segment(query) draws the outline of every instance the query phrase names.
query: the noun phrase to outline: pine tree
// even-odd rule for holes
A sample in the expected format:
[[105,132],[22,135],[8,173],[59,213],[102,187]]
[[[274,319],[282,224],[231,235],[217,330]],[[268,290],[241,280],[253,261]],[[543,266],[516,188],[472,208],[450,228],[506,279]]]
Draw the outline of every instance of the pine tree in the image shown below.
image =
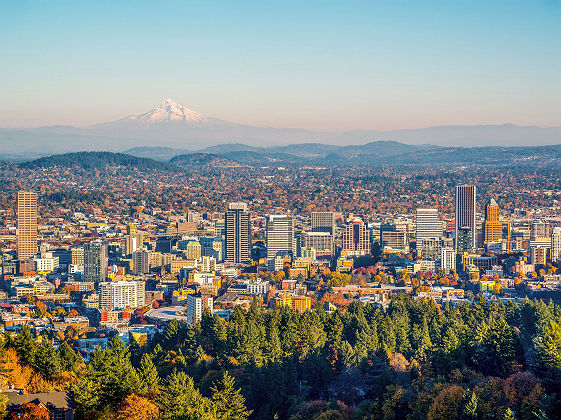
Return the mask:
[[140,388],[143,394],[145,394],[151,391],[153,392],[157,392],[159,388],[159,378],[158,373],[150,355],[145,353],[142,356],[138,372],[140,383]]
[[273,320],[273,324],[269,330],[269,338],[267,341],[267,360],[274,362],[279,360],[282,356],[282,351],[281,344],[279,336],[279,332],[277,324]]
[[553,386],[559,387],[561,382],[561,327],[555,322],[551,321],[548,328],[542,333],[535,337],[533,341],[534,355],[534,368],[538,374],[544,377],[547,383]]
[[180,325],[178,321],[174,319],[168,324],[164,332],[164,336],[163,336],[161,345],[163,349],[167,351],[172,350],[176,350],[179,343],[180,337]]
[[58,352],[59,357],[62,370],[69,371],[75,371],[77,364],[81,362],[82,358],[70,347],[67,342],[63,342],[60,346]]
[[43,375],[46,379],[51,380],[62,371],[59,358],[53,345],[49,342],[45,336],[44,336],[35,353],[32,366]]
[[184,419],[195,420],[208,418],[207,405],[209,405],[194,386],[193,379],[183,372],[172,372],[163,382],[162,387],[162,391],[157,401],[164,419]]
[[219,420],[243,420],[248,418],[251,412],[246,409],[245,403],[245,399],[241,393],[240,389],[235,389],[235,380],[225,371],[222,378],[211,387],[212,396],[211,401],[214,414]]
[[226,350],[227,336],[227,331],[225,321],[219,317],[216,313],[213,317],[212,334],[214,351],[216,356],[223,357]]
[[100,401],[101,401],[100,397],[101,395],[100,390],[101,384],[94,379],[87,369],[86,374],[80,378],[77,384],[71,387],[74,393],[74,398],[78,408],[78,411],[83,414],[87,411],[96,409],[101,406]]
[[116,336],[104,351],[99,361],[94,368],[92,374],[100,383],[100,403],[102,407],[106,405],[118,406],[124,400],[127,395],[140,392],[140,381],[136,371],[131,363],[129,354],[123,342]]
[[343,328],[343,324],[339,312],[334,312],[331,316],[328,322],[327,331],[327,339],[329,343],[335,344],[340,342],[342,338]]
[[368,358],[369,356],[375,349],[370,330],[364,327],[359,327],[356,333],[355,346],[355,355],[356,363],[359,364],[363,360]]
[[13,347],[14,347],[21,362],[26,365],[31,366],[33,362],[36,350],[37,350],[37,345],[31,333],[30,327],[28,325],[24,325],[21,330],[12,341]]

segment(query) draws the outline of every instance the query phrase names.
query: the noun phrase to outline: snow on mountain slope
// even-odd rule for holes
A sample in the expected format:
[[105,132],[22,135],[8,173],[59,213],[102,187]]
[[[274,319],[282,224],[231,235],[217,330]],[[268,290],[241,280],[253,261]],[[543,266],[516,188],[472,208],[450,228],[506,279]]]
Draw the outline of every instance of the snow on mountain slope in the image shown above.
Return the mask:
[[124,118],[120,121],[127,122],[139,122],[149,124],[154,124],[170,122],[176,122],[199,123],[206,119],[205,115],[187,108],[180,104],[168,98],[167,100],[153,109],[145,113],[138,115],[132,115]]

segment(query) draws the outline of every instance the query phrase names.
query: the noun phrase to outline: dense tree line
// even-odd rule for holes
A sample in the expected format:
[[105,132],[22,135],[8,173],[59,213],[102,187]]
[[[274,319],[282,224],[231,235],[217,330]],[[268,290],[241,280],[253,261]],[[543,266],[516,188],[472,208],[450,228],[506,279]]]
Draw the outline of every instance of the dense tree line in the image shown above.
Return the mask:
[[139,170],[167,170],[176,169],[173,165],[147,158],[138,157],[121,153],[105,152],[76,152],[70,153],[60,154],[39,158],[32,161],[21,163],[20,167],[31,169],[37,168],[60,167],[66,167],[70,168],[75,167],[91,170],[95,169],[104,171],[107,166],[122,166],[135,168]]
[[[134,344],[130,348],[130,366],[119,368],[118,372],[138,372],[138,384],[109,396],[99,406],[120,401],[131,392],[151,398],[164,416],[172,418],[215,416],[222,419],[216,406],[218,399],[238,401],[237,412],[249,413],[255,419],[284,418],[302,419],[309,418],[425,418],[434,419],[457,418],[559,418],[561,388],[561,307],[529,300],[521,307],[513,303],[480,302],[473,305],[440,308],[431,300],[415,300],[403,294],[393,298],[387,311],[355,302],[346,309],[328,313],[317,307],[312,312],[300,314],[281,308],[265,311],[255,301],[247,311],[238,306],[228,322],[207,312],[199,324],[188,326],[173,322],[153,340],[148,352]],[[174,404],[177,387],[189,402],[178,408]],[[218,388],[233,393],[239,388],[242,392],[234,399],[216,395]],[[85,375],[77,387],[77,396],[81,395],[80,387],[97,382]],[[90,363],[92,374],[111,371],[105,364],[96,368]],[[119,378],[116,384],[137,383],[132,374],[131,379]],[[228,386],[223,373],[228,371]],[[85,401],[92,401],[86,392]],[[112,362],[107,366],[121,366]]]
[[415,300],[405,294],[393,297],[387,310],[354,302],[348,308],[327,313],[318,305],[313,311],[299,314],[284,308],[262,309],[255,300],[248,310],[237,306],[228,322],[205,311],[200,323],[189,326],[173,321],[144,348],[133,342],[128,348],[116,337],[105,350],[95,349],[87,366],[65,342],[56,350],[48,340],[34,340],[26,327],[17,336],[5,337],[3,352],[13,352],[23,365],[38,373],[46,381],[56,381],[63,372],[78,372],[71,382],[81,418],[253,419],[363,419],[439,419],[462,418],[536,419],[561,418],[561,308],[554,304],[528,300],[521,306],[511,303],[480,301],[472,305],[438,307],[432,300]]

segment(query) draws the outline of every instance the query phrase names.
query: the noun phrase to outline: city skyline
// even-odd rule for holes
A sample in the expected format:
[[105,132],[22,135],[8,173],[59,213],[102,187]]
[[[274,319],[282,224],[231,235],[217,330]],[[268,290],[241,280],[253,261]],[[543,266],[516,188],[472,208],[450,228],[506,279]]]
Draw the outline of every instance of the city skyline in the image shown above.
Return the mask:
[[561,419],[561,72],[561,0],[456,0],[322,0],[273,2],[208,0],[24,1],[0,4],[0,208],[0,418],[168,420],[178,419],[249,420],[495,419],[501,420]]

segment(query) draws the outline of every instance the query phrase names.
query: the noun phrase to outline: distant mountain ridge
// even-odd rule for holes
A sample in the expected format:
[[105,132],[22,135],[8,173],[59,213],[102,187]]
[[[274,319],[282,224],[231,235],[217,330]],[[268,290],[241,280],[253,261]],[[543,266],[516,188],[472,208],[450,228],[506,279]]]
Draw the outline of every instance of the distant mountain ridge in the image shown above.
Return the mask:
[[78,167],[89,170],[96,169],[104,169],[109,166],[120,166],[145,170],[169,170],[176,169],[169,163],[168,163],[121,153],[107,152],[77,152],[49,156],[22,163],[19,166],[30,169],[56,167],[67,168]]
[[[364,146],[342,146],[335,150],[328,147],[322,155],[310,156],[296,149],[294,154],[274,148],[258,148],[250,146],[244,150],[243,145],[226,145],[222,148],[214,148],[216,153],[202,152],[184,153],[173,156],[169,159],[156,160],[127,154],[110,152],[82,152],[53,155],[21,163],[20,166],[26,168],[45,168],[50,167],[96,169],[102,170],[108,167],[120,166],[142,170],[178,170],[182,167],[187,168],[235,167],[240,166],[294,166],[298,167],[311,166],[329,167],[340,166],[421,166],[447,168],[454,168],[465,165],[479,166],[492,165],[498,166],[505,165],[549,165],[558,169],[561,165],[561,145],[516,147],[477,147],[469,148],[453,147],[447,148],[428,145],[418,146],[386,141],[370,143]],[[151,154],[151,149],[136,148],[137,153]],[[170,154],[174,149],[157,149],[158,153]],[[323,150],[321,145],[315,145],[316,149]]]
[[282,146],[259,147],[239,143],[231,144],[221,144],[190,152],[180,149],[153,147],[138,147],[129,149],[124,152],[133,155],[152,158],[156,159],[160,156],[170,156],[172,157],[192,153],[205,153],[221,155],[240,154],[249,152],[267,155],[281,155],[285,154],[303,158],[316,157],[325,157],[331,154],[338,154],[344,156],[348,156],[364,154],[374,154],[377,156],[394,156],[403,153],[422,150],[439,149],[441,146],[427,145],[410,145],[394,141],[378,141],[360,145],[352,145],[344,146],[330,145],[318,143],[309,143],[293,144]]
[[[355,146],[327,146],[319,144],[307,145],[294,145],[279,147],[259,148],[252,146],[244,148],[242,144],[215,146],[198,152],[176,155],[171,161],[180,165],[193,160],[191,156],[210,155],[249,166],[278,164],[285,165],[347,166],[358,165],[374,166],[379,165],[393,166],[398,165],[455,167],[459,165],[484,165],[493,164],[497,165],[516,164],[561,164],[561,145],[514,147],[505,147],[495,146],[466,148],[462,147],[443,147],[431,145],[409,145],[392,141],[381,141]],[[150,149],[143,149],[143,155],[150,155]]]
[[[460,126],[441,126],[413,129],[387,131],[375,130],[355,130],[340,132],[317,131],[295,128],[259,127],[235,123],[211,117],[190,109],[173,100],[168,100],[148,111],[109,122],[83,127],[65,126],[61,125],[36,128],[0,129],[0,158],[22,159],[60,153],[83,151],[105,151],[122,152],[133,148],[152,147],[162,147],[192,151],[206,151],[212,153],[216,146],[222,151],[226,144],[243,146],[237,152],[253,150],[249,148],[276,147],[271,152],[285,153],[285,148],[293,148],[293,144],[303,144],[300,156],[321,156],[338,150],[342,146],[356,147],[385,140],[390,140],[411,145],[435,145],[449,147],[515,146],[561,144],[561,127],[518,126],[513,124]],[[162,151],[160,158],[171,157]]]

